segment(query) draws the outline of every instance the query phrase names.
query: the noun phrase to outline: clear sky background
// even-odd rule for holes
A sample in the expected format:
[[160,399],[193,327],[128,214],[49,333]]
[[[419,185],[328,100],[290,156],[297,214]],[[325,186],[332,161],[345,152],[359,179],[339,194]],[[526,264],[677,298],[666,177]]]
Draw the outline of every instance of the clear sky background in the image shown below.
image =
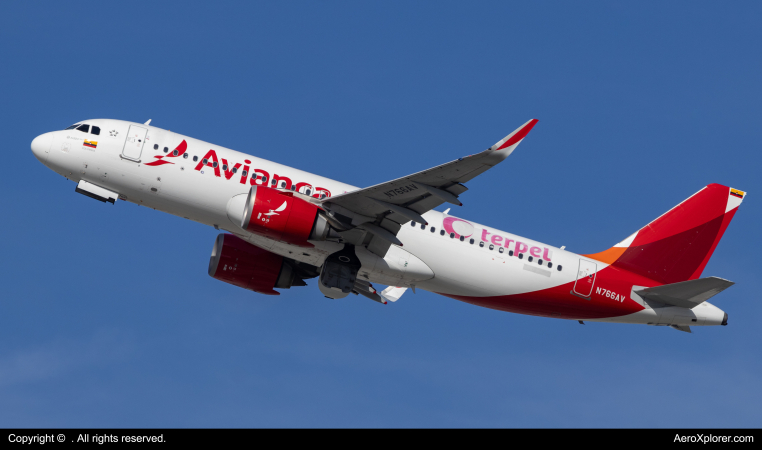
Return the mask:
[[[266,2],[78,2],[7,2],[0,17],[0,127],[5,144],[0,182],[4,257],[0,263],[0,426],[125,427],[758,427],[762,425],[760,222],[762,6],[759,2]],[[314,279],[273,299],[215,281],[205,272],[217,230],[126,202],[105,205],[74,192],[75,185],[38,163],[29,149],[33,137],[90,118],[113,118],[143,122],[363,187],[393,179],[485,149],[532,117],[541,121],[507,161],[473,181],[452,214],[585,254],[607,249],[709,183],[721,183],[750,192],[703,273],[738,283],[712,300],[729,314],[728,327],[695,327],[693,335],[662,327],[589,323],[530,317],[481,308],[425,292],[408,293],[397,303],[383,306],[360,297],[329,301],[319,293]]]

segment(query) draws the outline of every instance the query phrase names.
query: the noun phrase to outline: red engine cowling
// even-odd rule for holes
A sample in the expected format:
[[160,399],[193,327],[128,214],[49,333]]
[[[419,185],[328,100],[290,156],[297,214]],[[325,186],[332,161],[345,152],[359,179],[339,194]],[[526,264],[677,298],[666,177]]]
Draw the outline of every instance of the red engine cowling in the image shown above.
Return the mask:
[[274,189],[262,186],[253,186],[250,191],[245,206],[241,227],[251,232],[277,240],[306,247],[314,247],[307,240],[313,232],[319,209],[317,205],[293,196],[293,193],[284,193]]
[[208,272],[211,277],[242,288],[269,295],[280,295],[274,288],[289,288],[293,285],[304,285],[305,283],[295,275],[293,268],[285,262],[283,257],[255,246],[231,234],[219,234],[216,240],[210,260]]

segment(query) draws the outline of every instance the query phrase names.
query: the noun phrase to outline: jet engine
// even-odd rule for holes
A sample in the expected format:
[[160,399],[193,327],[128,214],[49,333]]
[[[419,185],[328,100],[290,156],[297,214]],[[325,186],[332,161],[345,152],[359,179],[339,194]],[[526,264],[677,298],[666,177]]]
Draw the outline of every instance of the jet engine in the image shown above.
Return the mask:
[[325,240],[331,229],[325,216],[320,213],[321,209],[315,204],[294,196],[293,192],[283,192],[263,186],[252,186],[248,195],[244,208],[241,228],[253,233],[273,239],[305,247],[312,247],[307,239],[320,240]]
[[274,288],[288,289],[292,286],[306,286],[304,279],[317,276],[317,268],[294,261],[255,246],[231,234],[220,234],[216,239],[210,259],[208,272],[211,277],[230,284],[267,295],[280,295]]

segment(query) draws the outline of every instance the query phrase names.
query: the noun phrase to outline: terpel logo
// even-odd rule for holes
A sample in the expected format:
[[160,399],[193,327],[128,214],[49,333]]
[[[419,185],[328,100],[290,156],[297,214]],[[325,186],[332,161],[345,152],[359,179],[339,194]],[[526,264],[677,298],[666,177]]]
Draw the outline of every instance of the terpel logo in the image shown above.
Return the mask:
[[[529,244],[507,237],[491,233],[485,229],[481,229],[481,241],[492,244],[499,247],[501,246],[508,250],[512,250],[518,254],[529,253],[532,257],[541,258],[546,261],[552,261],[552,250],[546,247],[529,246]],[[475,233],[475,229],[474,225],[462,219],[449,216],[443,220],[443,227],[447,234],[454,234],[454,238],[469,238]]]
[[470,223],[464,220],[458,218],[452,217],[446,217],[443,221],[443,227],[448,234],[453,233],[455,234],[455,238],[459,238],[462,236],[466,238],[470,237],[474,231],[474,226]]

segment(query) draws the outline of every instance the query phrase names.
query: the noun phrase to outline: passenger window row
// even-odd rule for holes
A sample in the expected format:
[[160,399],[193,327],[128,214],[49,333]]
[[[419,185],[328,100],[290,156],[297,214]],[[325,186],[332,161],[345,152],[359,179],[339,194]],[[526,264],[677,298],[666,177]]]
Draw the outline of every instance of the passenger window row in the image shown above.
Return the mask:
[[91,126],[87,124],[76,124],[66,128],[65,130],[70,130],[74,129],[78,131],[95,135],[100,135],[100,128],[97,126]]
[[[553,268],[553,263],[548,261],[543,261],[542,259],[538,259],[538,265],[542,266],[546,264],[548,268]],[[505,247],[499,246],[497,251],[501,254],[505,252]],[[533,262],[534,257],[530,255],[526,258],[528,262]],[[485,248],[485,242],[479,241],[479,248]],[[437,228],[433,226],[429,228],[431,233],[435,233]],[[495,245],[490,243],[488,249],[491,251],[495,249]],[[520,260],[524,258],[524,253],[518,253],[517,256]],[[440,229],[440,236],[445,236],[446,233],[444,229]],[[472,238],[468,240],[471,245],[475,244],[476,240]],[[425,231],[426,225],[424,224],[420,224],[420,229]],[[459,240],[463,243],[465,241],[465,237],[460,235]],[[415,228],[418,224],[411,220],[411,226]],[[556,267],[559,272],[563,270],[561,265],[557,265]],[[514,256],[514,251],[512,250],[508,251],[509,256]],[[449,237],[453,239],[455,238],[455,233],[450,233]]]
[[[173,150],[172,152],[172,156],[177,156],[179,155],[179,151],[177,150]],[[164,146],[166,147],[163,147],[163,151],[164,153],[168,153],[169,151],[168,147]],[[154,144],[153,148],[155,149],[153,150],[159,150],[159,144]],[[188,153],[184,153],[182,156],[185,160],[189,157]],[[194,161],[198,158],[196,157],[195,157]]]

